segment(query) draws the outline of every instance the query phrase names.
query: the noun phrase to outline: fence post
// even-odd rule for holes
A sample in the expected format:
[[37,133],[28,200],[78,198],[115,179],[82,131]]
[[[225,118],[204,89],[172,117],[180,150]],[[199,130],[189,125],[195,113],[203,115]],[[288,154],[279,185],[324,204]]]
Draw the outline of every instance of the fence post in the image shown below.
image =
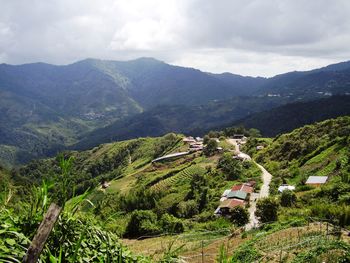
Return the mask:
[[280,257],[279,262],[281,263],[282,261],[282,248],[280,251]]
[[201,249],[202,259],[202,263],[204,263],[204,242],[202,239],[201,243],[202,251]]
[[51,204],[40,225],[35,236],[34,237],[28,249],[26,254],[23,259],[23,263],[35,263],[37,262],[46,242],[52,230],[54,225],[57,220],[60,213],[62,209],[63,208],[54,203],[51,203]]

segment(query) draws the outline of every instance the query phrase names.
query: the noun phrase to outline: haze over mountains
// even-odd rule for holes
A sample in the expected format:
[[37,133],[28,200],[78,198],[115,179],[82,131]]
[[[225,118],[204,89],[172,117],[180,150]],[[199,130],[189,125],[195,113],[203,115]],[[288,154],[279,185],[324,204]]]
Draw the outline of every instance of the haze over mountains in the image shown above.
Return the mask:
[[313,100],[333,95],[350,93],[350,62],[345,62],[306,72],[292,72],[269,78],[260,78],[246,77],[229,73],[219,74],[206,73],[195,69],[175,66],[150,58],[141,58],[130,61],[109,61],[88,59],[68,65],[61,66],[39,63],[14,66],[5,64],[0,64],[0,161],[6,164],[19,164],[34,158],[47,156],[76,143],[78,147],[91,146],[113,139],[117,140],[140,136],[157,135],[173,130],[179,132],[199,132],[216,127],[228,125],[251,114],[267,110],[291,102]]

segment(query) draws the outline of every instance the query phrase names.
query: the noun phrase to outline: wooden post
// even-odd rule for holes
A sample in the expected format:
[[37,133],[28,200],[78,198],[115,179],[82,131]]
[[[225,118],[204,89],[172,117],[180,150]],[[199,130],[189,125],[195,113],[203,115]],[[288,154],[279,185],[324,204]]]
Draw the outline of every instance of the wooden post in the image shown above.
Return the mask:
[[202,263],[204,263],[204,242],[202,239],[201,243],[202,249],[202,254],[201,252],[202,256]]
[[57,220],[62,208],[54,203],[51,203],[51,204],[45,216],[38,229],[36,234],[33,239],[31,245],[30,245],[24,258],[23,259],[23,263],[35,263],[39,260],[38,259],[51,232],[55,223]]
[[282,249],[281,247],[280,253],[279,262],[281,263],[282,261]]

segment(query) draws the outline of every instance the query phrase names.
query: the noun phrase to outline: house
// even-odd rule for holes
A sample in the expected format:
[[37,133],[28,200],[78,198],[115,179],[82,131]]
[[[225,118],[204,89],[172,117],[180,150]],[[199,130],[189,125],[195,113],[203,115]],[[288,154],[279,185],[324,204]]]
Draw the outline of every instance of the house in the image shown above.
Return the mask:
[[236,185],[231,188],[231,191],[242,191],[247,193],[248,194],[252,193],[254,190],[254,188],[248,183],[244,183],[242,184]]
[[189,149],[190,152],[194,152],[201,151],[203,150],[203,146],[199,147],[194,147]]
[[197,137],[194,139],[198,142],[203,142],[203,138],[199,137]]
[[189,136],[191,137],[187,137],[183,138],[183,142],[186,143],[190,144],[191,143],[195,143],[196,141],[193,137]]
[[256,184],[256,181],[255,180],[251,180],[246,183],[247,184],[252,187],[254,188]]
[[231,209],[237,206],[241,206],[244,207],[245,205],[245,201],[243,200],[238,199],[234,198],[235,199],[228,199],[224,201],[220,204],[218,208],[215,212],[216,214],[227,215],[229,214],[230,210]]
[[328,176],[309,176],[309,177],[306,182],[305,184],[308,185],[319,186],[326,183],[328,179]]
[[283,191],[288,190],[294,191],[295,190],[295,186],[288,185],[286,184],[282,184],[282,185],[278,187],[278,192],[282,193]]
[[251,195],[243,191],[239,190],[233,191],[232,190],[228,193],[227,198],[228,199],[234,199],[249,200],[249,195]]
[[230,189],[226,189],[223,193],[220,199],[220,202],[224,202],[223,201],[227,200],[227,196],[231,190]]
[[259,144],[256,148],[256,150],[260,150],[264,149],[264,146],[260,145]]
[[237,155],[232,157],[235,159],[243,161],[251,161],[251,157],[248,155],[244,153],[241,152]]
[[241,140],[245,138],[244,134],[234,134],[232,138],[234,139],[238,139]]
[[101,184],[101,188],[103,189],[107,189],[110,185],[107,181],[103,181]]
[[194,143],[190,143],[190,148],[203,147],[203,143],[199,142],[192,142]]
[[198,151],[203,150],[203,143],[201,142],[193,142],[195,143],[190,143],[189,149],[191,150],[189,151]]

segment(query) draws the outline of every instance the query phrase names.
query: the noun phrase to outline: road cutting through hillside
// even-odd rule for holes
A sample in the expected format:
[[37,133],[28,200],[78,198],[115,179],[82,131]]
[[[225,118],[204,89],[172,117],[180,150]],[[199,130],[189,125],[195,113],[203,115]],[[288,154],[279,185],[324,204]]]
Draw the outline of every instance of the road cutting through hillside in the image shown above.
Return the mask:
[[[251,229],[258,225],[259,221],[258,220],[255,216],[256,207],[256,203],[258,199],[266,197],[269,195],[269,187],[272,177],[272,176],[264,167],[259,164],[255,162],[254,162],[259,168],[262,172],[262,179],[263,183],[262,185],[259,193],[252,193],[250,199],[250,205],[248,210],[249,212],[249,222],[245,227],[246,231]],[[236,139],[227,139],[227,142],[235,146],[235,151],[237,155],[241,155],[250,157],[246,159],[252,160],[250,156],[246,154],[241,152],[239,146]]]

